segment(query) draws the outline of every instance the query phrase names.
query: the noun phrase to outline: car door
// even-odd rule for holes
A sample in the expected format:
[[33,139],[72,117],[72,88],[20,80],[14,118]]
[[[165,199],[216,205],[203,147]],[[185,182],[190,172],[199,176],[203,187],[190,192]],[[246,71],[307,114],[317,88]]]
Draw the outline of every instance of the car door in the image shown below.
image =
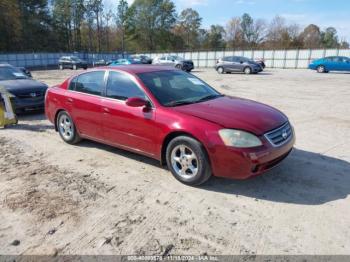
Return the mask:
[[100,70],[98,71],[94,71],[82,74],[72,79],[71,83],[68,90],[69,94],[66,99],[65,103],[69,113],[71,115],[78,130],[81,135],[90,138],[98,140],[103,140],[102,119],[101,120],[102,108],[101,106],[102,100],[101,96],[105,87],[105,70]]
[[241,58],[239,57],[233,57],[232,60],[232,67],[231,65],[232,71],[243,71],[242,63],[241,62]]
[[344,63],[345,71],[350,71],[350,59],[346,57],[342,58],[344,59]]
[[225,63],[227,70],[232,72],[233,71],[237,71],[236,64],[234,58],[235,57],[226,57]]
[[167,57],[165,56],[161,57],[159,60],[159,64],[164,65],[168,64],[167,63]]
[[152,156],[156,154],[155,138],[157,134],[157,131],[154,125],[155,117],[155,109],[152,107],[146,110],[142,107],[131,107],[126,104],[126,100],[131,97],[140,97],[146,99],[148,99],[146,95],[131,76],[123,72],[111,71],[110,70],[107,82],[105,97],[102,102],[103,116],[102,115],[104,137],[105,141],[112,145],[124,147],[124,148]]

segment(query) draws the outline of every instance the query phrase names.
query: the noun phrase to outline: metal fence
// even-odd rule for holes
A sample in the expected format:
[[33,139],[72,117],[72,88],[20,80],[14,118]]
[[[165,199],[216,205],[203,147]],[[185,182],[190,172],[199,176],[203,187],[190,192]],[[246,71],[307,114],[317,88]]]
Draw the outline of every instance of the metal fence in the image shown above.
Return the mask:
[[231,50],[209,51],[174,52],[166,53],[145,53],[152,58],[169,54],[172,54],[180,56],[186,59],[192,59],[196,67],[214,67],[218,59],[225,56],[243,56],[254,60],[259,59],[264,59],[267,67],[272,68],[307,68],[310,62],[315,59],[330,56],[345,56],[350,57],[350,49],[302,49],[298,50]]
[[[193,60],[195,67],[214,67],[217,60],[218,59],[224,56],[243,56],[253,59],[264,59],[267,67],[274,68],[307,68],[310,62],[314,59],[330,56],[345,56],[350,57],[350,49],[301,49],[299,50],[228,50],[206,51],[192,51],[170,52],[162,52],[142,53],[153,58],[166,55],[177,55],[187,59]],[[0,63],[8,63],[20,67],[27,67],[31,68],[38,67],[46,68],[54,66],[57,66],[59,57],[73,55],[88,61],[91,64],[101,59],[106,61],[113,60],[123,57],[123,54],[119,53],[11,53],[9,54],[0,54]],[[124,56],[128,56],[130,54],[124,54]]]

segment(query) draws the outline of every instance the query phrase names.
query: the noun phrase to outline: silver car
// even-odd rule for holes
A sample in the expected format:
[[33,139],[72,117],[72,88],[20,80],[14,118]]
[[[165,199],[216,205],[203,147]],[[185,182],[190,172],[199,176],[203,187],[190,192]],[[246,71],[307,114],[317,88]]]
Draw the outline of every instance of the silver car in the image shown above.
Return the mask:
[[194,65],[192,60],[186,60],[183,58],[176,55],[165,55],[163,56],[157,57],[153,60],[152,64],[157,65],[173,66],[176,68],[189,72],[193,70],[194,69]]

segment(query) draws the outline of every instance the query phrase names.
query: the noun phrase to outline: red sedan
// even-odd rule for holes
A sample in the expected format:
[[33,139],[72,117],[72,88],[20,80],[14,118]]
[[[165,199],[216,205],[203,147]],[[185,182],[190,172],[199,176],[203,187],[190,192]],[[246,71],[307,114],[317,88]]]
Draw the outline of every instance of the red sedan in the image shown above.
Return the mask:
[[171,68],[154,66],[134,65],[115,68],[108,67],[82,73],[67,80],[60,85],[49,88],[46,98],[46,114],[64,141],[70,144],[76,143],[82,139],[90,139],[154,158],[167,165],[177,180],[190,185],[200,185],[213,176],[242,179],[258,175],[278,164],[291,152],[295,141],[294,131],[286,116],[274,108],[254,101],[222,95],[200,79],[190,74]]

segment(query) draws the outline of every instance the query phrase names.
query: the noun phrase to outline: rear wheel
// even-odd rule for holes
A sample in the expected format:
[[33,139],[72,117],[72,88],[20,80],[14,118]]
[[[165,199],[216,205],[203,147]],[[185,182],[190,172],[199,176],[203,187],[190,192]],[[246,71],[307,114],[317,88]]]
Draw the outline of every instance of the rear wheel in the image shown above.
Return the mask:
[[174,177],[181,182],[188,185],[198,185],[202,184],[208,180],[211,176],[211,169],[206,151],[199,141],[187,136],[180,136],[173,139],[169,144],[166,151],[166,158],[168,167],[171,171]]
[[252,72],[251,68],[250,67],[246,67],[245,69],[244,67],[244,73],[247,74],[251,74]]
[[326,71],[325,67],[322,65],[321,65],[317,67],[317,72],[320,73],[325,73]]
[[219,74],[224,74],[225,72],[224,68],[223,67],[219,67],[218,66],[217,71]]
[[67,112],[63,111],[61,111],[58,116],[57,119],[57,125],[58,131],[61,137],[66,143],[71,144],[75,144],[81,141],[81,139],[77,131],[72,119]]

